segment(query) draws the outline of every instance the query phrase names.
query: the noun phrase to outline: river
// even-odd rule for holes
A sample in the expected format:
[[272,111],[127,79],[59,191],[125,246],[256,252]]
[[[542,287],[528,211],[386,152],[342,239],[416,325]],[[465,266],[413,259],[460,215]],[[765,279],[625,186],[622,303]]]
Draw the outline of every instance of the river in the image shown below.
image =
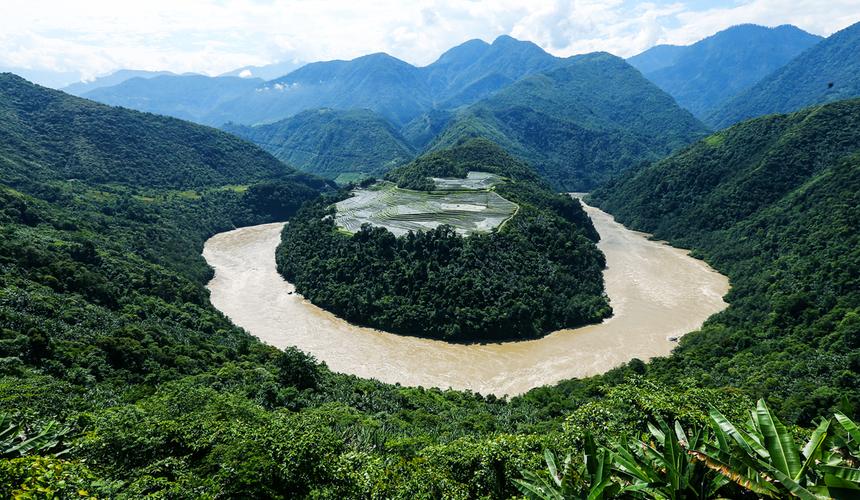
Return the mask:
[[333,370],[402,385],[463,389],[500,396],[521,394],[532,388],[570,378],[596,375],[637,357],[644,360],[669,354],[677,344],[668,339],[698,329],[706,318],[728,306],[722,299],[729,289],[728,279],[682,250],[648,239],[648,235],[627,229],[598,208],[584,206],[601,237],[598,247],[606,254],[605,287],[615,314],[601,323],[574,329],[556,331],[538,340],[482,345],[463,345],[397,335],[353,325],[305,301],[276,271],[274,255],[284,223],[246,227],[216,235],[206,242],[203,255],[216,272],[208,286],[212,303],[236,324],[267,343],[278,347],[295,346],[323,361]]

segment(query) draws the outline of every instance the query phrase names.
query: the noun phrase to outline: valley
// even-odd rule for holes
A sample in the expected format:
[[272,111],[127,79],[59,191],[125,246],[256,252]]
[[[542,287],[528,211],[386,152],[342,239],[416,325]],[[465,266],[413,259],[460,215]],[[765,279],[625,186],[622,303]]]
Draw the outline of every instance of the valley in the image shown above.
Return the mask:
[[236,324],[267,343],[279,347],[295,346],[325,362],[332,370],[401,385],[449,388],[499,395],[514,395],[568,378],[593,376],[637,358],[645,360],[669,354],[677,344],[667,339],[698,329],[706,318],[728,306],[722,299],[729,289],[728,280],[701,261],[687,256],[687,252],[648,239],[648,235],[628,230],[597,208],[585,207],[601,237],[598,247],[606,256],[605,287],[615,314],[601,323],[572,330],[561,330],[534,341],[462,345],[398,335],[353,325],[303,299],[276,271],[274,255],[283,225],[279,223],[254,226],[221,233],[207,241],[203,254],[216,273],[209,285],[212,303]]

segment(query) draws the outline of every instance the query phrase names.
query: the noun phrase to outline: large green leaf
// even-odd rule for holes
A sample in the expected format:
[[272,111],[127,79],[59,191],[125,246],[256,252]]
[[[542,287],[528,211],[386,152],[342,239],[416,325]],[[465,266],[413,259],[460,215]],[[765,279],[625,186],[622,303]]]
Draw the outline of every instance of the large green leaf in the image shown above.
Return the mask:
[[821,456],[821,448],[827,437],[831,421],[828,419],[822,421],[813,432],[803,449],[802,453],[805,459],[800,470],[794,477],[795,480],[799,480],[813,464],[816,460],[820,460]]
[[714,408],[709,413],[712,422],[728,436],[730,437],[751,456],[757,454],[763,458],[769,458],[769,451],[760,444],[745,433],[739,430],[723,415]]
[[755,417],[764,439],[764,444],[770,456],[770,463],[781,472],[791,478],[796,478],[802,467],[800,456],[797,445],[789,432],[773,414],[762,398],[757,404]]

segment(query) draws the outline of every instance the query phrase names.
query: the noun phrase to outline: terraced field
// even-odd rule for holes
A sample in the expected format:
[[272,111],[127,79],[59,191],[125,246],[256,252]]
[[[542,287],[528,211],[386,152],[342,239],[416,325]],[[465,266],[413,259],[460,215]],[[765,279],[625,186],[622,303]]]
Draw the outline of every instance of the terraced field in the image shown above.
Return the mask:
[[354,233],[365,223],[386,228],[398,237],[412,231],[428,230],[443,224],[451,225],[459,234],[468,235],[475,232],[487,232],[499,226],[516,212],[518,206],[489,189],[499,180],[498,176],[471,171],[468,179],[434,179],[441,190],[430,192],[404,190],[389,182],[380,182],[368,188],[355,190],[352,197],[337,203],[336,224],[347,231]]

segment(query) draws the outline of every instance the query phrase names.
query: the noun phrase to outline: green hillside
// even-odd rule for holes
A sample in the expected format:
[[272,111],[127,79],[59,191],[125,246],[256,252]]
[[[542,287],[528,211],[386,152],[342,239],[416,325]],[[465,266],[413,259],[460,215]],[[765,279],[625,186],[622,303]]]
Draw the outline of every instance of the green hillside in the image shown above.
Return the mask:
[[[302,209],[286,228],[277,254],[278,270],[310,301],[350,321],[396,333],[461,342],[471,342],[534,338],[562,328],[595,322],[611,314],[603,290],[604,257],[596,247],[597,234],[581,206],[567,195],[555,194],[525,165],[488,140],[475,139],[455,148],[430,154],[387,174],[400,188],[437,190],[430,177],[466,177],[469,171],[498,174],[500,183],[491,188],[509,210],[510,201],[519,206],[500,227],[463,236],[441,218],[437,227],[396,236],[383,226],[364,225],[346,234],[337,228],[336,208],[329,206],[347,195]],[[404,210],[428,224],[427,214]],[[399,213],[398,207],[388,207],[388,213]]]
[[181,189],[230,184],[246,184],[253,181],[279,178],[294,171],[251,144],[226,133],[174,119],[115,108],[37,86],[11,74],[0,74],[0,150],[3,160],[2,182],[11,183],[50,179],[122,184],[128,186]]
[[705,119],[706,123],[722,128],[747,119],[773,113],[787,113],[812,105],[860,96],[860,23],[856,23],[834,34],[800,54],[784,66],[764,78],[751,88],[728,100]]
[[571,58],[564,67],[526,78],[508,87],[496,94],[461,111],[430,145],[432,151],[452,146],[469,137],[484,137],[504,146],[510,152],[530,163],[558,190],[587,190],[616,173],[645,160],[656,159],[704,135],[705,127],[622,59],[605,53],[597,53]]
[[669,377],[682,375],[747,389],[752,393],[781,399],[784,411],[794,419],[809,423],[818,408],[838,405],[842,395],[857,401],[860,384],[860,329],[860,252],[860,100],[850,100],[807,109],[790,115],[780,115],[748,121],[718,133],[669,158],[626,175],[594,192],[591,199],[630,227],[655,233],[655,237],[689,248],[731,278],[730,308],[711,319],[700,332],[685,336],[677,354],[651,367]]
[[691,111],[696,117],[703,119],[724,101],[745,90],[822,39],[791,25],[784,25],[773,28],[749,24],[744,24],[728,28],[688,46],[678,47],[657,46],[643,53],[628,59],[629,63],[641,71],[647,78],[669,94],[683,107]]
[[331,178],[346,173],[380,174],[396,166],[407,162],[414,157],[414,152],[389,122],[370,110],[357,110],[341,111],[324,108],[300,113],[290,118],[271,124],[250,127],[228,124],[224,129],[253,142],[276,157],[301,170]]

